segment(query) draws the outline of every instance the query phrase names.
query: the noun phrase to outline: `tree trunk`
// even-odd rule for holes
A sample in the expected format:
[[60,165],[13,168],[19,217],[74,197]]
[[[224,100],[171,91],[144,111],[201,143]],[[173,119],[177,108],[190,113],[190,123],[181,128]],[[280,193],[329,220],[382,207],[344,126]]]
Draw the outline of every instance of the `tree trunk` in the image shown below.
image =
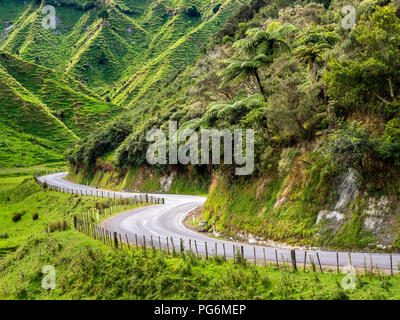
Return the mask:
[[260,78],[257,70],[254,71],[254,72],[259,88],[262,95],[264,95],[264,90],[262,86]]

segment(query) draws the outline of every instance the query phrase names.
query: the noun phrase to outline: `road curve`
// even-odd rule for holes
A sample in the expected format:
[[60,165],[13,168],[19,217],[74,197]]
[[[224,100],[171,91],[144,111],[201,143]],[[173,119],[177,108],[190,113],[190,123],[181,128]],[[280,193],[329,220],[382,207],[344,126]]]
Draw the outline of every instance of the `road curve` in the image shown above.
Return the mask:
[[[184,218],[193,210],[203,205],[206,200],[205,197],[183,195],[157,194],[148,194],[165,198],[165,204],[143,207],[125,212],[109,218],[102,222],[101,226],[111,232],[117,231],[125,237],[125,233],[132,245],[135,241],[135,233],[141,242],[144,235],[148,242],[152,235],[155,247],[167,247],[167,237],[171,249],[171,236],[178,251],[180,239],[183,239],[185,250],[189,250],[189,238],[192,243],[192,250],[195,251],[194,240],[196,240],[198,252],[204,255],[206,242],[209,256],[215,255],[215,249],[218,255],[223,255],[223,244],[225,244],[226,256],[233,259],[233,246],[243,246],[245,259],[254,260],[254,253],[259,261],[264,260],[264,252],[267,261],[276,262],[276,249],[279,262],[290,261],[290,249],[258,246],[242,243],[211,238],[203,234],[192,231],[185,227],[183,223]],[[352,266],[358,268],[370,267],[371,257],[373,268],[390,270],[392,264],[395,271],[400,263],[400,254],[392,254],[392,263],[389,254],[381,253],[358,253],[351,253]],[[85,193],[87,191],[96,194],[97,189],[83,185],[75,184],[64,179],[67,173],[58,173],[37,178],[41,181],[53,186]],[[322,265],[336,267],[337,263],[336,251],[318,250],[318,254]],[[349,265],[349,254],[345,252],[339,252],[339,265],[343,267]],[[304,263],[305,250],[296,249],[296,259],[299,265]],[[307,250],[307,264],[311,255],[314,261],[318,265],[316,250]],[[138,195],[138,193],[116,192],[117,196],[126,197]],[[107,190],[103,190],[107,195]]]

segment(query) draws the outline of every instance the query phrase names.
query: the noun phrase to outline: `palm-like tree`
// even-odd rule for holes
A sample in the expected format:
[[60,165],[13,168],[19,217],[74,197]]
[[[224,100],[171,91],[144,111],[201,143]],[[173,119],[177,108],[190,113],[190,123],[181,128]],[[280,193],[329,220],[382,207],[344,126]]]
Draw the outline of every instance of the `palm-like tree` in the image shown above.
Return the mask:
[[236,41],[232,47],[238,49],[234,57],[221,61],[229,65],[217,74],[223,77],[221,87],[231,84],[235,84],[250,76],[255,77],[261,93],[264,94],[264,91],[258,71],[261,67],[266,66],[272,63],[274,59],[280,51],[286,51],[290,50],[285,38],[288,34],[296,29],[293,25],[289,24],[281,25],[278,21],[268,25],[266,30],[255,28],[248,30],[246,33],[249,37]]
[[229,84],[236,84],[240,82],[249,76],[254,76],[257,82],[261,93],[264,94],[264,91],[258,71],[258,69],[266,65],[267,63],[265,55],[260,55],[251,59],[241,58],[231,58],[221,61],[229,66],[219,72],[218,75],[223,77],[221,88]]
[[333,47],[327,43],[313,43],[315,44],[303,45],[296,48],[295,53],[296,57],[303,63],[307,64],[312,80],[315,81],[317,76],[318,66],[322,61],[322,55],[325,50]]

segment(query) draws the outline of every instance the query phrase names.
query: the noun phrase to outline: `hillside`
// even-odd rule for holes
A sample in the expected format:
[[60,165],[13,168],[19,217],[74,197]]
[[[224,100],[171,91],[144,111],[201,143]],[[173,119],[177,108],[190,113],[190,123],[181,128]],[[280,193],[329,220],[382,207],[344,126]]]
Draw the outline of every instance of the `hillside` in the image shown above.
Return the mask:
[[40,66],[26,62],[6,53],[0,53],[0,84],[1,126],[3,130],[0,162],[1,166],[10,167],[62,160],[62,152],[79,137],[85,137],[95,126],[99,126],[100,122],[111,117],[122,110],[121,108],[104,102],[80,83],[69,77]]
[[[216,220],[219,232],[226,236],[263,241],[272,240],[311,246],[398,251],[400,214],[398,205],[399,191],[400,138],[398,105],[400,81],[399,65],[400,41],[398,34],[400,26],[398,2],[364,1],[357,3],[357,23],[353,29],[342,29],[341,1],[329,3],[304,3],[298,0],[289,7],[274,1],[264,4],[245,19],[233,20],[220,28],[207,53],[202,55],[193,66],[187,67],[170,85],[135,104],[136,112],[121,122],[132,124],[133,132],[126,132],[122,142],[112,146],[108,144],[99,152],[103,137],[112,137],[116,132],[112,124],[106,132],[96,132],[69,150],[66,155],[71,164],[71,179],[92,179],[96,184],[144,190],[175,192],[181,181],[197,183],[199,191],[205,188],[199,181],[212,181],[208,200],[202,212],[202,219],[210,221]],[[148,166],[145,153],[150,144],[144,140],[151,128],[163,128],[167,133],[169,120],[178,121],[179,127],[193,129],[198,133],[203,129],[255,129],[255,170],[250,176],[235,177],[235,165],[164,165]],[[81,156],[96,153],[96,159]]]
[[[0,39],[0,62],[3,89],[0,93],[2,105],[1,126],[3,130],[0,166],[27,166],[45,162],[61,160],[63,151],[74,141],[101,127],[101,121],[113,117],[134,100],[164,85],[187,65],[193,62],[208,39],[245,0],[228,0],[217,3],[206,1],[187,2],[183,1],[51,1],[22,1],[0,1],[0,20],[3,24]],[[45,16],[42,12],[44,5],[54,5],[56,9],[56,30],[44,29],[41,24]],[[190,10],[195,5],[194,14]]]
[[[126,104],[163,82],[194,61],[201,48],[233,11],[248,0],[202,1],[163,0],[159,1],[146,0],[136,1],[123,0],[101,1],[47,1],[17,1],[0,3],[0,19],[7,23],[0,45],[0,49],[17,55],[25,60],[62,71],[74,76],[91,88],[105,96],[109,96],[117,102]],[[44,16],[40,11],[47,3],[56,7],[57,25],[56,30],[46,30],[41,27],[41,22]],[[196,14],[191,14],[189,8],[196,6]]]

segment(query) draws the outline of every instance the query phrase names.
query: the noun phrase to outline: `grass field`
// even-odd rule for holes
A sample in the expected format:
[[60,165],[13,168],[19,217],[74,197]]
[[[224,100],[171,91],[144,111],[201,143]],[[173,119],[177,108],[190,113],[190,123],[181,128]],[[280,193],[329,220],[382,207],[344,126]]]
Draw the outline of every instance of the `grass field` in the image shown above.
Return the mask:
[[[288,270],[279,270],[272,266],[254,266],[243,261],[241,263],[223,262],[221,258],[213,258],[209,262],[189,254],[182,257],[173,257],[157,251],[152,252],[148,250],[146,256],[142,250],[116,251],[76,231],[71,230],[31,237],[14,253],[10,254],[0,261],[0,299],[250,299],[335,299],[339,300],[356,299],[400,299],[400,277],[378,274],[357,274],[355,290],[344,290],[341,285],[344,275],[327,272],[322,274],[310,271],[293,273]],[[56,273],[56,289],[48,291],[42,289],[41,284],[43,276],[41,268],[46,265],[54,266]]]
[[[10,251],[15,250],[20,244],[33,235],[44,233],[45,227],[51,223],[61,221],[66,218],[69,222],[72,215],[83,213],[94,208],[99,205],[103,207],[111,205],[112,199],[101,199],[93,197],[84,197],[47,190],[42,189],[31,177],[21,176],[23,177],[6,177],[0,178],[0,187],[2,191],[0,194],[0,256]],[[21,214],[21,219],[14,223],[13,218],[17,214]],[[33,214],[38,214],[38,220],[33,220]]]
[[[7,233],[8,238],[0,238],[0,299],[341,299],[400,299],[400,275],[392,276],[377,273],[373,275],[368,273],[356,275],[356,290],[344,290],[341,284],[345,275],[328,270],[323,274],[312,272],[309,268],[304,274],[301,270],[293,274],[288,267],[278,269],[273,266],[255,266],[243,260],[224,262],[221,257],[210,257],[210,262],[186,253],[184,256],[172,256],[156,251],[147,250],[146,255],[142,250],[118,251],[75,230],[57,231],[49,234],[44,231],[46,225],[92,208],[100,201],[109,200],[78,196],[43,190],[28,175],[18,176],[25,173],[43,169],[45,165],[27,169],[2,169],[0,174],[17,176],[4,176],[0,178],[1,191],[0,196],[0,235]],[[56,289],[49,291],[42,289],[42,268],[46,265],[53,265],[56,271]],[[15,213],[24,213],[18,222],[13,222],[12,218]],[[34,212],[39,214],[38,220],[31,219]]]

